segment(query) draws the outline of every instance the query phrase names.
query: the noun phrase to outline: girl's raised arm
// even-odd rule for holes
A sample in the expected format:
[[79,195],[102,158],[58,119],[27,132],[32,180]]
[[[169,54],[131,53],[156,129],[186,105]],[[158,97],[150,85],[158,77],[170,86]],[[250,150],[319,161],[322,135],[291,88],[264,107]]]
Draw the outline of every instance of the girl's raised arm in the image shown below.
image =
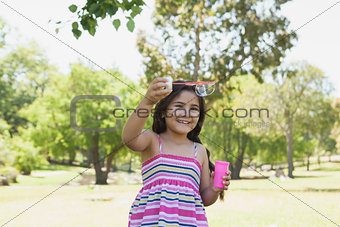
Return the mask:
[[[146,130],[142,130],[152,109],[152,107],[162,99],[171,93],[172,87],[167,86],[168,79],[158,77],[152,81],[148,88],[146,94],[136,108],[136,109],[130,116],[124,126],[122,133],[122,139],[125,145],[132,150],[137,151],[142,151],[151,145],[151,134]],[[161,88],[166,87],[165,90]]]

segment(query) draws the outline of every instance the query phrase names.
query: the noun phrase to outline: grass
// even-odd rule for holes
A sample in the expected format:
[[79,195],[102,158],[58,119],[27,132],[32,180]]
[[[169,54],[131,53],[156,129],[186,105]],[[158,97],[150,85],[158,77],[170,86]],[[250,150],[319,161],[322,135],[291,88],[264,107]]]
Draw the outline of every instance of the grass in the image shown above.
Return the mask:
[[[311,165],[311,171],[307,172],[304,168],[297,168],[294,172],[296,179],[286,181],[262,179],[250,180],[233,180],[226,194],[224,203],[218,200],[215,204],[205,207],[210,227],[261,226],[272,227],[277,226],[336,226],[333,222],[340,224],[339,210],[340,206],[340,163],[322,163],[321,166]],[[42,177],[20,176],[18,179],[19,183],[6,187],[0,187],[0,224],[2,225],[9,220],[28,208],[30,208],[5,226],[122,226],[127,226],[129,207],[143,185],[114,185],[98,186],[88,185],[74,186],[68,185],[61,187],[63,183],[78,175],[78,172],[86,168],[70,168],[50,167],[53,169],[45,169],[32,172],[38,175],[43,172],[54,171],[66,171],[59,174]],[[248,172],[246,174],[255,176],[260,174]],[[261,172],[264,176],[270,176],[269,172]],[[94,170],[88,170],[91,174]]]

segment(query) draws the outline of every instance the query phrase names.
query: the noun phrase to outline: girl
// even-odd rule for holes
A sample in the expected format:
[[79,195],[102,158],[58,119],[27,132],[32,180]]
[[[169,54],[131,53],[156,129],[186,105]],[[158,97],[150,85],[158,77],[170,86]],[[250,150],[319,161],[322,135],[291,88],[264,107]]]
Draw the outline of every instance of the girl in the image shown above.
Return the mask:
[[[168,79],[164,78],[156,78],[151,83],[144,97],[126,123],[122,133],[122,141],[131,149],[141,153],[142,165],[141,171],[143,180],[143,187],[139,192],[131,206],[129,214],[129,226],[208,226],[207,219],[204,206],[208,206],[214,203],[219,195],[223,201],[224,192],[230,183],[230,170],[224,177],[225,188],[217,188],[213,186],[214,164],[209,160],[210,153],[201,143],[199,136],[205,117],[205,103],[204,98],[196,94],[193,86],[179,85],[174,84],[173,88],[167,85]],[[147,119],[146,113],[150,113],[154,104],[157,104],[154,111],[152,131],[143,129]],[[177,83],[186,81],[173,81]]]

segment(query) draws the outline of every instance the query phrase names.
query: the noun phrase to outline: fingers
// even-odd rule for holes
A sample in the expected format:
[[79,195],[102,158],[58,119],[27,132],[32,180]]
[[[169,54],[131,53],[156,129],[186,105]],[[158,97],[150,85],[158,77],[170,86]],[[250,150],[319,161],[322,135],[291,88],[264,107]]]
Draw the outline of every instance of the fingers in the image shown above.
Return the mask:
[[154,91],[154,95],[159,96],[166,95],[170,93],[171,93],[172,89],[170,89],[167,87],[166,89],[162,89]]
[[223,176],[223,180],[224,178],[223,182],[224,186],[224,190],[228,190],[228,186],[230,185],[231,176],[231,172],[229,171],[227,171],[225,176]]
[[231,176],[223,176],[223,179],[227,180],[231,180]]
[[230,181],[223,181],[223,183],[225,186],[229,186],[230,185]]
[[152,100],[153,104],[159,103],[158,102],[158,101],[164,98],[172,92],[172,85],[170,88],[167,83],[168,82],[168,78],[158,77],[154,79],[149,86],[148,90],[146,94],[146,98],[147,96],[149,100]]
[[152,82],[153,83],[164,82],[168,82],[168,79],[164,77],[159,77],[155,78]]
[[163,87],[166,87],[167,85],[167,83],[163,82],[156,82],[158,83],[153,83],[151,86],[151,87],[153,90],[157,90]]

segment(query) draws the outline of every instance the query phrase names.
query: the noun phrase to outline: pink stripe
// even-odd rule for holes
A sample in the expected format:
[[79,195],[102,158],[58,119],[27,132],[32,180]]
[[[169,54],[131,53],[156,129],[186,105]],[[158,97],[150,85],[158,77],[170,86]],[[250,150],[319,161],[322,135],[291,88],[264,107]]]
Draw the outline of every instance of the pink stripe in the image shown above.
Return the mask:
[[[187,182],[181,180],[181,179],[185,179],[190,181],[192,184],[191,186],[196,188],[196,190],[198,186],[197,184],[193,179],[188,176],[182,175],[180,175],[180,178],[174,179],[164,179],[166,180],[165,182],[169,181],[170,180],[175,180],[176,182],[180,181],[187,183]],[[172,177],[174,176],[173,174],[165,173],[158,173],[156,177],[164,177],[164,178],[168,177]],[[150,181],[155,177],[148,179],[148,181]]]
[[[166,214],[176,214],[185,217],[195,217],[195,211],[191,210],[186,210],[180,209],[177,207],[167,207],[166,205],[162,205],[159,207],[161,207],[160,211],[164,212]],[[163,214],[162,216],[167,218],[164,219],[171,219],[171,217],[168,217],[167,216]],[[160,215],[161,217],[161,214]]]
[[[178,209],[177,207],[170,208],[165,206],[166,205],[160,205],[160,208],[155,208],[147,209],[143,212],[136,213],[132,213],[131,220],[135,220],[142,219],[144,216],[159,215],[160,211],[162,211],[167,214],[180,214],[181,216],[188,217],[196,217],[196,215],[195,211],[189,210]],[[198,216],[203,216],[201,215],[197,215],[200,219],[197,220],[201,220],[203,218]]]
[[132,213],[131,220],[136,220],[141,219],[145,216],[154,215],[158,215],[159,213],[160,208],[152,208],[150,209],[146,209],[145,212],[136,213]]
[[[172,158],[168,158],[164,157],[166,158],[162,160],[160,159],[158,159],[158,160],[154,162],[154,165],[158,164],[159,162],[164,163],[164,160],[166,164],[168,164],[179,165],[179,163],[175,160]],[[182,165],[195,168],[196,172],[197,171],[199,177],[200,173],[200,170],[197,165],[195,165],[192,161],[190,162],[180,163],[181,166]]]
[[200,162],[196,159],[190,157],[186,157],[170,154],[169,154],[160,153],[156,155],[142,163],[142,168],[146,165],[150,163],[156,159],[160,157],[164,157],[177,160],[188,161],[189,163],[194,162],[195,162],[201,171],[202,168]]
[[[154,161],[152,166],[153,166],[161,162],[162,163],[170,164],[174,164],[178,165],[179,164],[178,162],[177,163],[178,159],[174,160],[174,158],[165,157],[161,157],[155,160]],[[193,163],[191,159],[191,161],[183,160],[179,160],[179,161],[183,161],[184,162],[180,163],[181,165],[189,166],[197,168],[198,172],[200,172],[198,166],[194,164]],[[166,154],[161,154],[161,156],[163,156]],[[144,168],[145,170],[145,166],[143,166]],[[161,158],[163,159],[160,159]]]
[[[192,208],[195,207],[191,204],[183,203],[179,205],[182,207]],[[160,204],[159,203],[159,201],[153,201],[155,202],[148,203],[147,202],[148,206],[152,206]],[[171,205],[178,204],[178,201],[167,201],[167,205]]]
[[[163,185],[162,188],[164,188],[169,191],[173,192],[177,192],[176,189],[177,188],[171,187],[169,186],[171,185]],[[193,192],[189,189],[184,190],[186,189],[183,188],[180,188],[181,191],[179,192],[183,193],[187,193],[185,194],[191,193]],[[200,194],[198,193],[195,194],[196,191],[195,190],[193,191],[195,196],[200,196]]]
[[[187,217],[197,219],[193,223],[193,220],[188,220],[181,218],[185,215],[176,216],[172,217],[166,215],[170,213],[163,214],[165,213],[161,213],[159,216],[160,220],[162,218],[169,221],[177,220],[181,223],[196,224],[198,223],[196,221],[207,221],[206,217],[203,215],[199,214],[192,216],[184,216]],[[177,212],[181,212],[180,210]]]
[[187,182],[175,180],[169,179],[158,179],[149,184],[144,185],[143,188],[144,190],[149,189],[153,187],[158,184],[166,184],[181,187],[186,187],[191,188],[197,193],[199,194],[197,187],[192,187],[192,184],[191,184]]
[[[164,188],[165,189],[168,191],[175,192],[181,190],[182,193],[190,194],[193,193],[195,197],[202,199],[201,198],[199,192],[191,188],[184,188],[181,186],[175,185],[171,187],[169,184],[164,184],[166,185],[157,185],[149,188],[145,188],[140,191],[137,195],[135,199],[136,201],[137,197],[139,199],[146,194],[149,194],[157,192]],[[154,184],[156,182],[155,180]],[[162,180],[164,179],[159,179]],[[179,188],[180,187],[182,188]]]

